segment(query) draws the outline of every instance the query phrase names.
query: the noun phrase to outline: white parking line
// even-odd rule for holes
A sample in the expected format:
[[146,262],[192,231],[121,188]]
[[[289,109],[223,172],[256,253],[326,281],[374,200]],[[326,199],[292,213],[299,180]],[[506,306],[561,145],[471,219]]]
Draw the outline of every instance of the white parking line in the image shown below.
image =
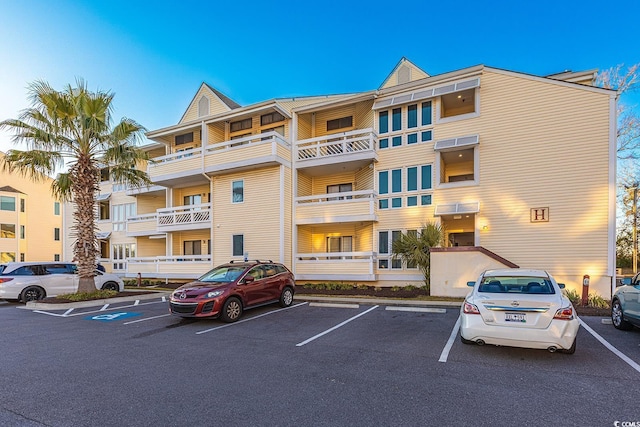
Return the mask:
[[377,305],[357,315],[352,317],[329,329],[296,345],[298,347],[305,345],[310,342],[327,334],[362,316],[379,307],[378,305]]
[[170,316],[172,315],[168,313],[169,314],[160,315],[147,318],[140,319],[132,321],[126,322],[125,321],[124,325],[127,325],[145,321]]
[[99,310],[102,311],[106,310],[109,306],[111,304],[104,304],[102,308]]
[[38,310],[33,310],[34,313],[45,314],[52,316],[61,317],[68,317],[79,316],[103,311],[116,310],[137,306],[147,305],[159,303],[167,301],[155,301],[143,303],[140,303],[140,300],[136,300],[134,304],[124,306],[112,307],[105,310],[102,309],[83,312],[78,312],[73,314],[69,314],[75,309],[70,307],[64,314],[51,313],[46,311]]
[[319,307],[340,308],[359,308],[359,304],[354,304],[328,303],[324,303],[312,302],[308,304],[311,307]]
[[607,341],[603,338],[578,317],[578,319],[582,327],[583,327],[593,336],[599,341],[608,349],[620,358],[638,372],[640,373],[640,365],[621,352]]
[[390,311],[394,311],[417,312],[440,313],[446,313],[446,309],[438,308],[419,307],[397,306],[387,306],[385,310]]
[[451,349],[458,333],[460,326],[461,320],[459,315],[448,340],[443,350],[439,359],[439,362],[446,362]]
[[276,310],[252,317],[237,321],[233,323],[229,323],[213,328],[201,331],[196,332],[197,335],[206,333],[221,329],[227,327],[239,324],[253,320],[262,317],[276,313],[293,308],[308,304],[305,302],[298,304]]

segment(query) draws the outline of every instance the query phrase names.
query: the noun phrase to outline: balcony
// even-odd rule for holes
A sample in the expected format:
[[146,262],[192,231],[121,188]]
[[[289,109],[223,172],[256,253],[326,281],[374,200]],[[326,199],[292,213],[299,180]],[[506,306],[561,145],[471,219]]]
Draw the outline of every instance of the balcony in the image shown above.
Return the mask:
[[211,203],[182,206],[167,208],[157,209],[157,230],[161,232],[192,230],[211,227]]
[[377,192],[374,190],[362,190],[355,191],[307,196],[295,198],[296,206],[296,225],[311,224],[321,224],[343,222],[377,221]]
[[376,275],[374,272],[376,254],[373,252],[332,252],[330,253],[297,253],[295,260],[295,272],[296,280],[351,281],[376,281]]
[[127,259],[126,265],[125,276],[132,278],[138,277],[138,274],[144,278],[186,279],[191,280],[198,278],[212,268],[212,262],[211,255],[177,255],[173,256],[144,257],[134,258]]
[[312,169],[320,169],[317,174],[328,174],[340,171],[347,167],[352,170],[356,170],[369,164],[373,161],[377,161],[376,145],[378,137],[372,129],[368,128],[322,136],[298,141],[295,147],[295,157],[297,164],[297,169],[304,170],[312,176]]
[[126,236],[147,236],[151,235],[158,234],[157,217],[157,213],[151,213],[147,214],[139,215],[127,218],[126,227]]
[[154,213],[139,215],[127,218],[127,236],[144,236],[162,234],[167,232],[202,229],[211,227],[211,203],[191,205],[159,209]]
[[149,163],[147,171],[150,179],[156,186],[175,187],[198,184],[209,182],[202,174],[203,170],[203,149],[200,147],[154,158],[153,163]]
[[238,171],[251,168],[281,164],[290,165],[291,161],[291,151],[290,144],[279,133],[273,131],[260,134],[256,134],[224,142],[212,144],[205,147],[204,154],[204,172],[209,175],[221,174],[231,170]]

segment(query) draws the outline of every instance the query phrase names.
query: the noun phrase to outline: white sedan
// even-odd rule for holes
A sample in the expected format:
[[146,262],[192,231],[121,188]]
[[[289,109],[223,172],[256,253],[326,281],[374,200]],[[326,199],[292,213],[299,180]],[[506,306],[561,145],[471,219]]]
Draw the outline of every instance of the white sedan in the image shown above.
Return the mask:
[[474,288],[467,296],[461,308],[461,341],[466,344],[487,344],[538,349],[546,349],[552,352],[559,351],[570,354],[575,352],[577,335],[579,324],[575,311],[570,301],[561,291],[564,285],[558,284],[550,274],[543,270],[517,269],[499,269],[484,271],[476,281],[466,283]]

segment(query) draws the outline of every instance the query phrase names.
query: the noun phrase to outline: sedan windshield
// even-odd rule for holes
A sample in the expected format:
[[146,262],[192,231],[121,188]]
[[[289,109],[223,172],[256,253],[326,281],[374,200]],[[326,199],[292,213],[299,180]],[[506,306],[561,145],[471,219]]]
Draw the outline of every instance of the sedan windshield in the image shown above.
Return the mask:
[[212,270],[200,277],[198,280],[202,282],[206,282],[227,283],[235,281],[244,271],[246,267],[221,267]]
[[485,277],[478,288],[478,292],[485,293],[505,293],[528,294],[554,294],[555,292],[550,280],[548,278],[536,277],[510,276],[492,276],[490,277]]

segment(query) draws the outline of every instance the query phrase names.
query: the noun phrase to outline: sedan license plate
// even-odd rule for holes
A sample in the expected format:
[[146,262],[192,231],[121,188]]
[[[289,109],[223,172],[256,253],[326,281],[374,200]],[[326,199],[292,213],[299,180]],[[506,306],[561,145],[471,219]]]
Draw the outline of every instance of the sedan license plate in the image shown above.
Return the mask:
[[505,313],[505,321],[510,322],[515,322],[526,323],[526,314],[520,313]]

